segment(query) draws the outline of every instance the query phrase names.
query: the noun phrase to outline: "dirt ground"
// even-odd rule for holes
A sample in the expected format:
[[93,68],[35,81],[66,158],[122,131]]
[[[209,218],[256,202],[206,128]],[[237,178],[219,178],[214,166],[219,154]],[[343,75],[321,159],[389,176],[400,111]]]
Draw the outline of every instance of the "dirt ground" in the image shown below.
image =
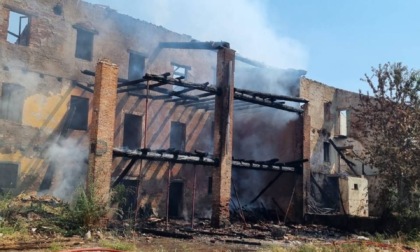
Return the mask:
[[[130,229],[116,232],[112,230],[101,232],[97,231],[84,238],[76,236],[69,238],[45,236],[38,234],[27,234],[20,237],[16,235],[11,238],[6,236],[0,237],[0,251],[27,251],[31,252],[50,251],[67,251],[78,248],[91,248],[98,247],[114,249],[114,251],[166,252],[173,251],[198,251],[209,252],[228,251],[232,252],[241,251],[272,251],[276,252],[291,251],[409,251],[419,251],[417,245],[382,239],[343,232],[339,230],[317,225],[277,225],[270,223],[262,223],[245,226],[240,223],[234,224],[224,229],[213,230],[205,223],[194,229],[187,228],[188,223],[180,221],[171,221],[167,230],[165,221],[154,222],[138,231]],[[162,236],[176,236],[177,238]]]

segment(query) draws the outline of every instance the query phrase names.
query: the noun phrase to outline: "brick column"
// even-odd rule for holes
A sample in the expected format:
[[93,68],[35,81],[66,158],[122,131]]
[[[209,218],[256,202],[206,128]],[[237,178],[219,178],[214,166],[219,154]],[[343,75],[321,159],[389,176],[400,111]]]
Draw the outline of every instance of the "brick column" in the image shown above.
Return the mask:
[[104,59],[98,62],[96,69],[95,86],[94,86],[92,118],[90,129],[90,140],[89,169],[87,183],[88,193],[93,192],[103,204],[108,203],[109,197],[111,179],[112,165],[112,155],[114,135],[114,128],[117,92],[118,70],[117,65],[113,64],[108,60]]
[[[311,153],[311,118],[309,114],[309,104],[304,104],[303,123],[303,158],[310,161],[303,163],[302,179],[303,201],[303,207],[302,211],[304,216],[308,211],[308,198],[310,197],[311,183],[311,169],[310,165]],[[302,84],[300,88],[302,89]]]
[[223,48],[218,50],[217,59],[217,87],[220,91],[220,95],[216,97],[215,101],[214,124],[214,155],[219,158],[220,162],[218,167],[213,168],[213,188],[212,211],[212,218],[211,222],[213,227],[222,227],[230,224],[229,219],[230,215],[229,210],[231,191],[232,148],[233,126],[233,108],[234,86],[234,74],[235,52],[231,49],[227,48]]

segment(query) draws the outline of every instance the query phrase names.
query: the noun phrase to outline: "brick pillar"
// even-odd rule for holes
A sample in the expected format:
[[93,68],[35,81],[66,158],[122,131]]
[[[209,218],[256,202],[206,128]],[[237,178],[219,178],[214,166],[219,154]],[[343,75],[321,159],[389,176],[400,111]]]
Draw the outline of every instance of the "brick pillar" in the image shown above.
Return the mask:
[[0,8],[0,20],[1,18],[0,25],[0,39],[2,40],[6,40],[7,38],[8,27],[9,19],[10,12],[9,9],[5,8],[2,6]]
[[220,162],[218,167],[213,168],[213,188],[212,211],[212,218],[211,222],[213,227],[222,227],[230,224],[229,219],[230,215],[229,211],[229,207],[231,192],[231,179],[232,159],[233,115],[234,80],[234,74],[235,52],[231,49],[227,48],[223,48],[218,51],[217,58],[217,88],[221,91],[220,95],[215,97],[214,128],[214,155],[219,158]]
[[[302,179],[303,201],[303,216],[308,212],[308,197],[310,196],[311,176],[310,160],[311,156],[311,118],[309,114],[309,104],[304,104],[303,123],[303,158],[310,161],[303,163]],[[302,84],[300,88],[302,89]]]
[[105,204],[108,202],[110,189],[112,165],[112,155],[114,135],[114,128],[117,92],[118,70],[118,66],[104,59],[98,62],[96,69],[95,86],[94,86],[92,118],[90,129],[90,142],[89,165],[89,169],[87,181],[87,188],[97,196],[100,201]]

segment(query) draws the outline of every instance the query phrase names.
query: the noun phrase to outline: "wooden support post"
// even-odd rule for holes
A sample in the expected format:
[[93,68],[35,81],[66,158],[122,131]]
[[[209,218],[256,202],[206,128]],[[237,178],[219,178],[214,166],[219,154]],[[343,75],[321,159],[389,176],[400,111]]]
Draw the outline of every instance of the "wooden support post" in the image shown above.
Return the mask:
[[171,172],[174,165],[174,163],[170,163],[168,167],[167,180],[167,187],[166,204],[166,230],[168,230],[169,226],[169,211],[170,193],[171,176]]
[[233,114],[234,80],[235,51],[229,48],[220,48],[217,54],[217,87],[220,93],[215,99],[214,126],[214,155],[219,158],[219,165],[213,168],[213,185],[212,216],[211,223],[213,227],[219,228],[230,224],[229,218],[230,218],[229,206],[231,195],[231,180],[232,158]]
[[195,206],[195,202],[196,186],[196,182],[197,172],[196,165],[193,165],[194,173],[193,187],[192,204],[191,221],[191,229],[193,229],[194,225],[194,218]]
[[93,109],[90,133],[90,142],[89,167],[87,181],[87,193],[93,193],[102,204],[107,204],[110,196],[111,176],[114,139],[114,127],[117,93],[118,69],[117,65],[113,64],[108,60],[100,60],[97,65],[96,70],[95,85],[93,97]]

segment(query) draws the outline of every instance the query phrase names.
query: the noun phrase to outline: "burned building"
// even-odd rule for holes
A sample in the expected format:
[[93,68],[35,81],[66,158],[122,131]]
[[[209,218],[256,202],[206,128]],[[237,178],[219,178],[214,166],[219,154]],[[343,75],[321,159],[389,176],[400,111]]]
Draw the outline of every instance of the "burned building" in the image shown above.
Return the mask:
[[[188,36],[175,33],[164,28],[120,14],[110,8],[81,1],[59,0],[31,1],[7,0],[0,3],[0,81],[1,85],[0,136],[0,188],[17,193],[24,191],[47,193],[69,199],[74,189],[84,184],[89,172],[94,186],[103,189],[102,195],[107,196],[110,187],[120,184],[126,185],[129,202],[125,209],[148,211],[158,215],[178,218],[209,217],[217,211],[216,218],[229,219],[229,210],[253,208],[270,209],[292,220],[298,220],[315,209],[325,209],[357,215],[367,215],[366,179],[362,178],[369,168],[361,168],[345,153],[362,145],[350,137],[356,133],[348,129],[351,120],[347,110],[352,103],[357,103],[357,95],[325,86],[302,77],[306,71],[271,69],[235,54],[226,42],[199,42]],[[323,192],[332,188],[334,203],[323,205],[315,201],[328,202]],[[348,202],[337,207],[336,202]],[[356,201],[361,203],[353,210]]]

